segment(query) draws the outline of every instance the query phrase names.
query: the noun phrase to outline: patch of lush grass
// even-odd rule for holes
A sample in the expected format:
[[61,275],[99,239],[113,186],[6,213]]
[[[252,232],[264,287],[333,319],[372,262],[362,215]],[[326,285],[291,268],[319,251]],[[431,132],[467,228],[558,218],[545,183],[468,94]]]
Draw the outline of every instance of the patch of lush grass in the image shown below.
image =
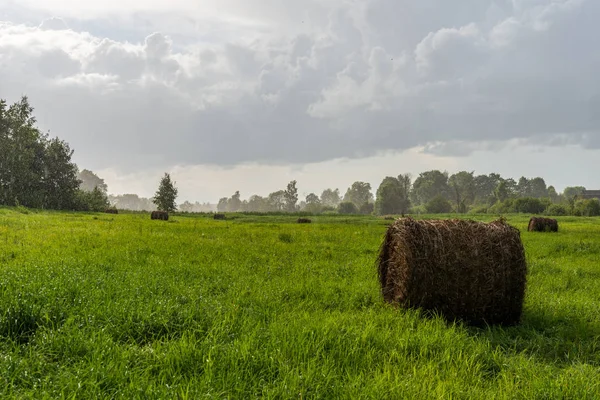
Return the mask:
[[[0,398],[218,398],[539,398],[600,398],[600,266],[600,219],[561,217],[559,233],[527,233],[527,216],[509,216],[509,222],[521,229],[530,269],[523,323],[518,327],[477,329],[421,316],[418,312],[393,309],[381,302],[374,264],[386,225],[392,222],[372,217],[315,216],[310,224],[296,224],[297,216],[236,215],[228,221],[213,221],[211,216],[176,215],[169,222],[151,221],[146,214],[76,214],[0,209]],[[491,216],[468,216],[479,220],[492,220]]]

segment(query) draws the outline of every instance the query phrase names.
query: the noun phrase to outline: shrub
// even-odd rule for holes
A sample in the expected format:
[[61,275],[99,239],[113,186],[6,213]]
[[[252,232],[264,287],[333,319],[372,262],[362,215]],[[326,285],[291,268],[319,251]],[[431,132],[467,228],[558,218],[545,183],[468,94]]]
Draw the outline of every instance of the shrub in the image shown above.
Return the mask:
[[432,214],[441,213],[450,213],[452,210],[452,206],[450,202],[445,198],[439,195],[438,195],[427,203],[425,206],[425,211]]
[[362,205],[359,210],[360,214],[367,215],[369,215],[373,213],[374,209],[374,204],[372,203],[366,203]]
[[600,201],[597,199],[587,199],[585,200],[580,200],[575,202],[574,209],[574,214],[578,216],[600,216]]
[[552,204],[546,209],[545,214],[551,216],[564,216],[569,214],[569,212],[568,208],[564,205],[560,204]]
[[341,214],[358,214],[359,211],[355,204],[351,202],[343,202],[339,204],[338,209],[338,213]]
[[539,214],[543,213],[546,208],[546,206],[540,199],[528,197],[519,198],[514,201],[514,210],[519,213],[535,214]]

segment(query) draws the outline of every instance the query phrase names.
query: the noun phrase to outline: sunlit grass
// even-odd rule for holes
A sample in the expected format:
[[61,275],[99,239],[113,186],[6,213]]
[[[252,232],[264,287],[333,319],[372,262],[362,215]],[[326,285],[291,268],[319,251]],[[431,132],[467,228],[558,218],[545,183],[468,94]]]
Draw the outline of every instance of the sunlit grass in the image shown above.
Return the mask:
[[[530,269],[523,323],[515,328],[475,329],[387,307],[380,298],[374,265],[387,221],[372,217],[316,216],[311,224],[295,224],[297,216],[240,216],[228,221],[215,221],[207,216],[173,216],[169,222],[151,221],[148,215],[71,214],[0,209],[0,398],[80,397],[85,398],[494,398],[600,398],[600,219],[561,217],[559,233],[526,233],[527,216],[509,216],[509,222],[521,229]],[[495,217],[483,215],[469,217],[488,221]]]

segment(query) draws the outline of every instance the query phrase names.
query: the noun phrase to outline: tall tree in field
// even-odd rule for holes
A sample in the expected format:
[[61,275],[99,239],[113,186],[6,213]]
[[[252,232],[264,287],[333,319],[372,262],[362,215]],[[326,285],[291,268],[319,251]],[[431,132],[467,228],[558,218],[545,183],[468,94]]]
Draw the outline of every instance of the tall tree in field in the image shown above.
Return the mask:
[[337,188],[334,190],[328,188],[323,191],[321,195],[321,204],[325,207],[331,207],[336,208],[339,204],[341,201],[340,192]]
[[240,210],[242,206],[241,196],[239,191],[236,191],[228,201],[226,209],[230,212],[235,212],[240,211]]
[[397,178],[391,177],[384,178],[377,191],[375,205],[375,211],[378,215],[393,214],[403,214],[407,212],[410,206],[409,194],[410,188],[410,175],[401,175]]
[[314,193],[311,193],[306,196],[305,201],[305,205],[304,209],[309,212],[312,213],[317,213],[321,211],[321,201],[319,197]]
[[412,198],[415,204],[425,204],[438,196],[441,196],[447,199],[452,198],[450,189],[448,185],[448,173],[437,170],[432,170],[421,173],[414,181],[412,189]]
[[157,207],[160,211],[164,211],[171,212],[177,210],[176,200],[178,191],[176,187],[169,174],[166,172],[160,182],[159,187],[152,201]]
[[351,202],[356,205],[356,207],[360,209],[363,205],[369,203],[373,203],[374,197],[371,191],[371,185],[365,182],[355,181],[350,188],[348,188],[344,196],[344,202]]
[[475,187],[474,172],[461,171],[451,176],[448,181],[448,184],[451,189],[457,212],[462,213],[466,213],[468,209],[468,206],[472,204],[475,198]]
[[286,211],[291,212],[296,211],[296,205],[298,201],[298,191],[296,185],[296,180],[292,180],[294,181],[289,182],[286,189],[284,193]]

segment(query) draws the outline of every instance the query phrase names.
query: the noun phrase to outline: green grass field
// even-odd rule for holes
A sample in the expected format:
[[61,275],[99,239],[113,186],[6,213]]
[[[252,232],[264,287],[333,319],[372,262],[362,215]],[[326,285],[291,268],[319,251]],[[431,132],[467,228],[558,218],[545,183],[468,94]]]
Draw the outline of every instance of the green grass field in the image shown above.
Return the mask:
[[[521,230],[530,272],[522,325],[516,327],[477,329],[392,308],[382,302],[374,264],[388,221],[371,217],[312,217],[313,224],[295,224],[296,217],[239,215],[234,220],[216,221],[204,216],[173,216],[169,222],[151,221],[148,214],[76,214],[0,209],[0,398],[174,398],[187,399],[214,398],[431,399],[435,398],[536,399],[600,399],[600,219],[560,217],[560,233],[526,233],[527,216],[509,216],[509,222]],[[479,216],[475,219],[490,221],[492,216]]]

